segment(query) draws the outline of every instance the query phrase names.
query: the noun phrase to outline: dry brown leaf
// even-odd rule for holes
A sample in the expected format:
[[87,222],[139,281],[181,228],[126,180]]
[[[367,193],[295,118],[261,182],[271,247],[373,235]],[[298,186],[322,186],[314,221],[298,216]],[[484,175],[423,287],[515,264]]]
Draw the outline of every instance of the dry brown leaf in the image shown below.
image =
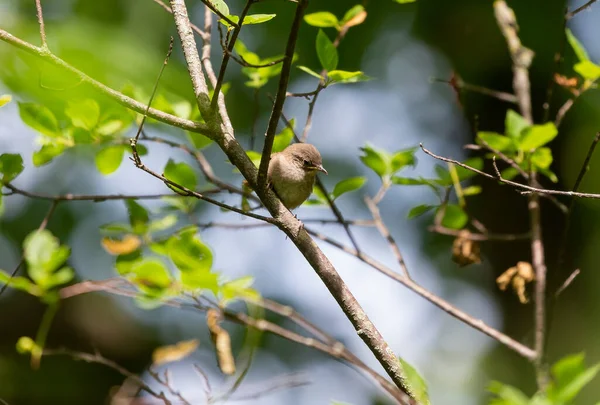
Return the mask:
[[191,340],[183,341],[177,343],[173,345],[162,346],[155,349],[152,356],[154,365],[158,365],[170,362],[178,361],[188,356],[197,349],[199,342],[196,338]]
[[211,334],[211,339],[215,345],[218,363],[221,370],[224,374],[230,375],[235,373],[236,368],[231,346],[231,342],[229,334],[226,330],[220,327],[221,317],[220,313],[214,309],[209,309],[207,312],[207,325]]
[[109,254],[114,255],[118,255],[127,254],[132,252],[138,249],[141,244],[140,238],[135,235],[129,234],[124,236],[122,240],[113,239],[106,237],[102,238],[101,243],[103,247]]
[[452,255],[452,260],[462,267],[476,263],[481,263],[479,242],[469,239],[470,233],[468,230],[462,230],[453,242]]
[[517,295],[521,303],[525,304],[529,302],[529,299],[526,294],[526,284],[535,280],[535,273],[531,264],[527,262],[521,261],[517,263],[517,265],[508,269],[497,278],[496,282],[501,291],[505,291],[508,285],[511,284],[513,290]]
[[362,24],[365,20],[367,16],[367,12],[364,10],[357,14],[352,18],[345,23],[344,26],[348,28]]

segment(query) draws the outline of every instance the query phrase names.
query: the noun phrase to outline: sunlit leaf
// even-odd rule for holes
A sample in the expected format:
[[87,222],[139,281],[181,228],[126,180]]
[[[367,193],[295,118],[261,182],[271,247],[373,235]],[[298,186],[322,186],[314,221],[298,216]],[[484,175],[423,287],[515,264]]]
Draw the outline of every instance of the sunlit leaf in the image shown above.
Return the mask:
[[591,81],[596,81],[600,76],[600,66],[590,61],[584,61],[578,63],[573,67],[574,71],[578,73],[585,79]]
[[558,132],[557,127],[551,122],[541,125],[535,125],[526,129],[523,134],[522,138],[519,145],[522,150],[529,151],[537,148],[546,144],[551,141],[557,136]]
[[218,290],[217,274],[211,272],[213,257],[212,253],[209,247],[202,242],[196,235],[197,228],[193,227],[189,227],[182,230],[168,239],[167,246],[169,256],[173,262],[181,272],[181,281],[184,287],[188,289],[208,289],[212,291],[216,294]]
[[193,340],[181,341],[173,345],[163,346],[159,347],[154,350],[152,355],[153,363],[155,366],[167,363],[181,360],[187,357],[196,350],[199,345],[199,341],[196,339],[191,339]]
[[395,1],[397,3],[402,4],[406,4],[416,2],[416,0],[392,0]]
[[[457,205],[453,204],[446,204],[445,209],[444,216],[441,223],[444,227],[452,229],[462,229],[468,223],[469,217],[461,207]],[[442,206],[438,209],[443,209]]]
[[324,80],[324,78],[318,73],[305,66],[297,66],[297,68],[305,72],[306,73],[319,79]]
[[7,94],[0,96],[0,107],[1,107],[7,104],[12,100],[12,96]]
[[66,147],[62,144],[47,144],[42,146],[40,150],[33,153],[32,159],[34,166],[38,167],[46,164],[53,160],[56,157],[63,153]]
[[546,147],[542,147],[535,150],[535,151],[531,156],[531,162],[538,168],[545,169],[549,168],[553,161],[552,153],[550,148]]
[[463,189],[463,195],[466,196],[471,196],[475,195],[480,194],[482,190],[481,186],[475,186],[477,185],[473,186],[470,186]]
[[492,404],[497,405],[530,405],[529,399],[523,392],[516,388],[509,385],[506,385],[496,381],[494,381],[489,385],[488,389],[491,393],[495,394],[498,398],[493,400]]
[[337,83],[351,83],[362,82],[371,80],[372,79],[361,71],[356,71],[352,72],[339,70],[332,70],[327,73],[327,76],[332,80]]
[[272,149],[272,153],[283,151],[289,145],[293,138],[294,134],[293,130],[290,127],[286,126],[281,132],[274,137]]
[[228,16],[230,13],[228,5],[222,0],[206,0],[214,6],[216,10],[217,10],[223,15]]
[[414,367],[404,360],[400,358],[398,358],[404,372],[410,390],[414,397],[418,400],[419,404],[425,405],[429,405],[430,403],[427,386],[426,382]]
[[147,210],[133,199],[128,199],[125,201],[128,211],[130,224],[134,233],[138,234],[142,234],[146,232],[149,220],[149,216]]
[[589,61],[589,57],[585,49],[573,34],[571,30],[567,28],[566,31],[566,37],[573,50],[580,62]]
[[323,30],[319,29],[316,39],[316,47],[317,55],[323,69],[330,71],[335,70],[337,66],[338,62],[338,55],[337,50],[329,38],[324,32]]
[[422,204],[424,205],[419,205],[412,208],[411,209],[407,215],[408,219],[410,219],[415,218],[424,214],[434,208],[435,208],[435,206]]
[[101,150],[96,154],[95,161],[98,171],[104,175],[110,174],[114,172],[118,169],[122,162],[126,146],[122,145],[115,145],[113,146],[109,146]]
[[361,161],[368,167],[381,177],[385,176],[388,172],[388,165],[385,153],[384,151],[378,150],[373,147],[369,145],[365,145],[367,146],[360,148],[364,155],[360,157]]
[[92,99],[88,99],[81,101],[72,101],[68,102],[65,113],[71,120],[74,126],[88,130],[88,131],[92,129],[97,125],[100,115],[100,108],[97,102]]
[[21,156],[18,154],[3,153],[5,154],[0,155],[0,173],[2,176],[0,179],[1,182],[6,183],[10,182],[20,174],[24,169],[23,160]]
[[312,26],[324,28],[329,27],[337,27],[340,25],[338,20],[336,16],[329,12],[324,11],[320,12],[317,12],[305,15],[303,20],[308,24]]
[[427,185],[425,184],[427,183],[420,179],[403,177],[395,176],[394,175],[391,179],[393,184],[400,185]]
[[525,118],[510,108],[507,112],[505,120],[505,129],[506,135],[514,140],[519,140],[521,137],[524,130],[530,126],[530,125]]
[[172,214],[164,216],[163,218],[157,220],[151,221],[148,228],[149,232],[156,232],[161,231],[167,229],[171,227],[177,223],[177,215]]
[[552,372],[554,380],[548,390],[548,397],[556,403],[561,404],[566,404],[571,403],[583,388],[593,380],[600,370],[600,363],[590,367],[585,365],[583,352],[582,353],[566,356],[553,365]]
[[164,169],[164,176],[173,182],[190,190],[195,190],[197,186],[197,179],[196,174],[192,168],[186,163],[182,162],[176,163],[170,158]]
[[236,299],[257,299],[261,296],[255,289],[251,288],[254,281],[253,277],[249,276],[245,276],[225,283],[221,286],[220,291],[223,303],[229,303]]
[[171,285],[171,277],[169,272],[165,266],[161,261],[154,259],[144,259],[132,265],[130,276],[130,280],[142,291],[148,294],[154,295],[162,293],[167,288]]
[[340,24],[341,25],[347,27],[351,27],[359,25],[363,23],[367,16],[367,13],[362,5],[358,4],[360,5],[356,5],[346,12]]
[[31,103],[18,103],[20,116],[24,123],[43,134],[50,137],[58,137],[61,135],[57,119],[53,113],[46,107],[42,105]]
[[[251,25],[260,24],[268,21],[274,18],[277,14],[251,14],[244,17],[243,25]],[[228,18],[232,21],[237,24],[239,23],[239,17],[235,15],[229,15]],[[224,20],[219,21],[226,25],[230,25]]]
[[[487,132],[483,131],[477,133],[478,140],[481,140],[488,144],[491,148],[495,149],[501,152],[509,151],[514,149],[514,145],[513,140],[509,137],[497,133],[491,132]],[[482,143],[483,142],[477,142]]]
[[353,177],[351,178],[345,179],[341,181],[336,184],[332,193],[334,200],[338,198],[342,195],[346,193],[354,191],[360,189],[367,181],[366,177]]
[[[70,248],[67,246],[61,246],[59,241],[49,230],[36,230],[28,235],[25,239],[23,245],[25,262],[26,261],[29,275],[34,282],[43,289],[50,288],[57,284],[57,280],[52,278],[54,272],[66,261],[70,254]],[[66,275],[70,270],[60,270]],[[61,281],[65,275],[59,275]]]

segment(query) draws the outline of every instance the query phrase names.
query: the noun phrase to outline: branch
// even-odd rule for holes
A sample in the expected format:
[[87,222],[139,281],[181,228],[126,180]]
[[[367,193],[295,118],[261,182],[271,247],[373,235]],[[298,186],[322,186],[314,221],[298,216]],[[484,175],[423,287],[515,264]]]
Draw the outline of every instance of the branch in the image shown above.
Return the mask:
[[47,49],[48,49],[46,37],[45,26],[43,17],[43,13],[41,4],[41,0],[35,0],[36,6],[36,10],[39,27],[40,35],[42,46],[42,48]]
[[366,255],[357,253],[357,251],[313,230],[306,230],[312,235],[349,254],[354,256],[371,267],[392,279],[400,283],[438,307],[450,315],[456,318],[475,329],[491,337],[527,359],[532,360],[536,357],[535,351],[490,326],[486,324],[480,319],[476,319],[429,291],[410,279],[399,274],[388,268],[374,259]]
[[452,236],[456,237],[460,236],[466,239],[474,241],[508,241],[525,240],[530,238],[531,236],[529,232],[524,233],[520,234],[505,234],[487,233],[489,232],[481,233],[475,233],[469,232],[468,235],[461,233],[461,230],[452,229],[444,227],[440,225],[435,225],[428,228],[428,231],[444,235]]
[[[81,71],[72,66],[46,49],[35,46],[14,36],[6,31],[0,29],[0,39],[45,61],[54,66],[59,67],[73,74],[78,77],[80,81],[89,85],[99,92],[115,101],[125,107],[139,113],[144,113],[147,106],[91,78]],[[148,109],[148,116],[169,125],[190,131],[202,134],[211,139],[215,138],[215,133],[209,129],[207,125],[178,117],[153,108]]]
[[597,0],[589,0],[589,1],[571,12],[568,12],[565,17],[567,20],[572,18],[576,16],[579,13],[587,9],[593,5]]
[[267,178],[267,171],[271,155],[273,143],[279,121],[282,114],[283,108],[286,98],[287,88],[289,80],[294,52],[298,35],[304,12],[308,4],[308,0],[299,0],[288,39],[284,55],[285,59],[282,64],[279,83],[277,92],[265,136],[264,144],[258,173],[257,184],[260,189],[266,188]]

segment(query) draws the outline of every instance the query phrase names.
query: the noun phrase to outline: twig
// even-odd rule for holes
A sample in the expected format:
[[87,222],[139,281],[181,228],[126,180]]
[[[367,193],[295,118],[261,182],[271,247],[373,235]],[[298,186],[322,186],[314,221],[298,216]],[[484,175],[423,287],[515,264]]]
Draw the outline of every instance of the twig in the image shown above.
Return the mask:
[[[249,224],[229,223],[211,221],[209,222],[199,223],[195,224],[202,229],[216,228],[237,230],[242,229],[247,229],[265,227],[272,225],[267,223],[262,222]],[[340,224],[339,220],[319,219],[303,219],[302,223],[317,223],[325,225],[328,224]],[[359,220],[353,221],[345,221],[345,223],[349,225],[364,226],[374,226],[374,223],[371,221]]]
[[[14,36],[6,31],[0,29],[0,40],[4,41],[41,59],[53,65],[71,73],[78,77],[82,83],[86,83],[104,95],[117,102],[127,108],[142,114],[146,109],[146,105],[135,100],[93,79],[44,48],[37,47]],[[147,114],[150,117],[169,125],[187,130],[193,132],[200,133],[212,139],[216,136],[213,131],[209,129],[207,125],[178,117],[150,107]]]
[[556,115],[555,122],[554,122],[556,127],[558,128],[562,122],[563,118],[573,105],[575,101],[575,98],[569,98],[559,109]]
[[267,170],[269,165],[273,143],[279,121],[281,117],[286,97],[293,57],[300,27],[305,10],[308,5],[308,0],[299,0],[296,9],[289,35],[284,55],[285,59],[283,62],[278,85],[278,89],[275,98],[265,137],[257,179],[257,185],[260,190],[266,188],[267,180]]
[[508,241],[525,240],[530,238],[531,236],[529,232],[518,234],[501,234],[485,232],[486,233],[474,233],[470,232],[468,235],[463,233],[459,230],[447,228],[440,225],[435,225],[428,228],[428,231],[444,235],[452,236],[456,237],[460,236],[466,239],[474,241]]
[[239,23],[234,22],[226,16],[219,11],[210,1],[211,0],[201,0],[206,6],[208,8],[222,19],[232,26],[236,28],[238,27],[238,24],[240,25],[242,24],[241,18],[239,22]]
[[388,229],[385,225],[381,217],[379,209],[375,202],[367,196],[365,198],[365,202],[372,215],[375,222],[376,226],[380,233],[387,241],[398,262],[405,278],[411,279],[406,264],[397,244]]
[[[37,229],[38,232],[44,230],[47,226],[50,219],[53,215],[57,206],[58,206],[60,200],[53,200],[49,209],[47,213],[41,222]],[[25,262],[25,253],[24,251],[19,262],[15,268],[11,273],[9,278],[6,282],[0,289],[0,295],[2,295],[9,285],[11,281],[17,274],[19,270]],[[9,187],[10,183],[7,183],[3,186]]]
[[211,108],[215,108],[217,104],[218,99],[224,79],[225,74],[227,67],[229,61],[230,55],[234,49],[235,43],[243,25],[243,21],[249,11],[250,8],[255,1],[256,0],[247,0],[239,19],[239,24],[235,27],[233,31],[227,47],[223,54],[223,57],[217,81],[211,103]]
[[569,287],[574,280],[580,273],[580,269],[577,269],[571,273],[569,277],[565,280],[555,294],[555,298],[559,298],[557,297],[565,290]]
[[508,336],[486,324],[481,319],[476,319],[429,291],[410,279],[393,271],[369,256],[363,254],[359,256],[356,250],[344,245],[333,239],[313,230],[307,229],[310,234],[351,255],[356,257],[376,270],[396,281],[397,281],[449,314],[475,329],[491,337],[527,359],[532,360],[535,358],[536,354],[534,350],[520,343]]
[[571,12],[567,13],[565,19],[570,19],[574,17],[579,13],[587,9],[593,5],[597,0],[590,0],[584,4]]
[[42,46],[42,48],[47,49],[48,47],[46,37],[45,26],[43,16],[42,8],[41,4],[41,0],[35,0],[36,6],[36,10],[39,27],[40,35]]

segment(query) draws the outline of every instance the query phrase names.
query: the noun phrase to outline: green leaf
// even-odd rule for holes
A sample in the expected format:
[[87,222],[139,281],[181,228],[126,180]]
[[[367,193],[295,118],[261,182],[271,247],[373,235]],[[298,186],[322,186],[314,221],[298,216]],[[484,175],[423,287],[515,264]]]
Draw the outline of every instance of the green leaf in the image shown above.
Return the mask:
[[393,154],[390,161],[391,169],[391,174],[395,173],[401,169],[406,166],[416,166],[417,161],[414,155],[417,148],[408,148],[410,149],[402,150],[398,151]]
[[20,174],[24,169],[23,161],[22,157],[18,154],[13,154],[5,153],[0,156],[0,174],[2,174],[1,182],[6,183],[10,182]]
[[116,260],[115,267],[117,271],[120,275],[125,275],[130,273],[133,271],[133,267],[137,264],[142,260],[141,251],[137,250],[130,253],[124,254],[117,256]]
[[353,177],[341,181],[336,184],[333,191],[333,198],[334,200],[338,198],[343,194],[357,190],[364,186],[367,180],[366,177]]
[[50,137],[58,137],[61,135],[56,117],[48,108],[42,105],[31,103],[18,103],[20,116],[24,123],[43,134]]
[[70,249],[66,246],[61,246],[59,241],[49,230],[36,230],[28,235],[25,239],[23,245],[24,253],[24,257],[28,267],[28,273],[31,278],[37,285],[43,289],[48,289],[62,282],[66,277],[68,282],[72,278],[72,270],[60,270],[64,273],[71,274],[71,278],[67,278],[65,274],[54,275],[53,272],[66,261],[70,254]]
[[463,189],[463,195],[466,196],[471,196],[475,195],[480,194],[482,190],[481,186],[476,186],[475,184],[474,186],[470,186]]
[[171,275],[165,266],[161,261],[154,259],[143,259],[132,266],[130,275],[130,280],[143,292],[150,295],[155,296],[160,294],[171,285]]
[[99,228],[100,231],[106,233],[128,233],[132,232],[132,228],[127,224],[121,223],[110,223],[102,225]]
[[48,289],[51,288],[68,283],[74,278],[75,274],[72,268],[68,267],[64,267],[49,276],[44,287]]
[[579,41],[577,39],[572,33],[570,29],[566,29],[566,36],[569,43],[573,49],[576,55],[580,62],[589,61],[589,57],[586,51]]
[[205,148],[213,143],[213,141],[207,137],[201,134],[188,131],[185,132],[188,136],[188,137],[194,146],[195,148],[200,150],[204,148]]
[[542,174],[550,179],[553,183],[557,183],[558,182],[558,178],[555,173],[554,173],[548,169],[539,168],[538,171]]
[[316,39],[316,47],[317,55],[323,69],[330,71],[335,70],[337,66],[338,62],[338,55],[337,50],[327,35],[322,31],[324,30],[319,29]]
[[217,274],[211,272],[213,257],[211,250],[195,235],[197,231],[196,227],[187,227],[168,239],[167,246],[169,256],[173,262],[181,272],[181,281],[184,287],[191,290],[202,289],[208,289],[212,291],[216,294],[218,290]]
[[186,163],[182,162],[176,163],[170,158],[164,169],[164,176],[175,183],[184,187],[190,190],[195,190],[197,186],[197,178],[195,173],[193,169]]
[[96,155],[95,160],[96,166],[99,172],[104,175],[108,175],[114,172],[118,169],[122,162],[126,146],[122,145],[116,145],[114,146],[109,146],[105,148],[100,150]]
[[324,28],[331,27],[339,27],[340,24],[336,16],[329,12],[324,11],[320,12],[317,12],[305,15],[303,20],[308,24],[312,26]]
[[361,151],[365,154],[362,156],[360,156],[361,161],[368,167],[374,171],[380,178],[388,174],[388,166],[386,152],[378,150],[371,146],[367,144],[366,146],[361,148]]
[[221,300],[223,304],[227,304],[231,302],[236,299],[248,299],[252,300],[260,297],[260,294],[256,290],[251,288],[254,281],[253,277],[249,276],[239,278],[223,284],[220,289],[222,300]]
[[228,5],[222,0],[209,0],[209,3],[212,3],[215,9],[216,9],[222,14],[226,16],[230,15],[230,13]]
[[[470,170],[457,165],[455,165],[456,172],[458,176],[460,181],[464,181],[477,175],[478,174]],[[477,157],[473,157],[468,159],[463,162],[466,165],[474,168],[482,171],[484,163],[482,158]]]
[[283,151],[289,145],[293,138],[294,134],[292,129],[287,125],[279,134],[275,135],[272,148],[272,153]]
[[535,125],[529,128],[524,131],[523,137],[520,143],[520,149],[525,151],[529,151],[537,148],[546,144],[551,141],[557,136],[558,132],[557,127],[551,122],[541,125]]
[[412,208],[411,209],[408,214],[407,217],[409,219],[415,218],[424,214],[434,208],[435,208],[435,206],[422,204],[423,205],[419,205]]
[[305,72],[306,73],[319,79],[324,80],[323,76],[322,76],[309,68],[305,66],[297,66],[297,68]]
[[595,64],[590,61],[584,61],[578,63],[573,67],[574,71],[578,73],[585,79],[591,81],[596,81],[600,76],[600,66]]
[[[446,204],[445,209],[444,216],[441,223],[444,227],[452,229],[462,229],[468,223],[469,217],[460,206],[453,204]],[[441,205],[439,209],[443,209]]]
[[345,13],[343,18],[340,23],[341,26],[343,26],[359,14],[365,11],[365,7],[359,4],[354,6]]
[[507,136],[514,140],[519,140],[523,132],[526,128],[530,127],[530,125],[525,118],[510,108],[507,112],[505,120],[505,131]]
[[101,135],[106,136],[114,135],[119,132],[125,129],[130,123],[126,121],[122,120],[115,119],[113,120],[109,120],[102,123],[98,125],[98,126],[95,130],[95,132]]
[[415,398],[422,405],[430,405],[430,401],[429,399],[427,385],[425,381],[415,368],[407,362],[400,358],[398,358],[407,380],[409,388]]
[[391,179],[392,183],[398,185],[426,185],[428,184],[421,179],[411,178],[410,178],[395,176],[394,175]]
[[[243,25],[247,25],[260,24],[268,21],[272,19],[277,15],[275,14],[250,14],[252,15],[248,15],[244,18]],[[233,21],[236,22],[238,21]]]
[[496,381],[494,381],[489,385],[488,390],[492,393],[496,395],[501,401],[495,400],[491,404],[498,405],[529,405],[529,399],[523,392],[516,388],[509,385],[506,385]]
[[416,2],[416,0],[392,0],[395,1],[397,3],[402,4],[406,4]]
[[158,220],[151,221],[147,230],[152,233],[162,231],[169,228],[173,226],[177,223],[177,216],[173,214],[169,214]]
[[262,154],[258,152],[249,150],[246,153],[249,158],[257,168],[259,167]]
[[27,354],[31,353],[38,348],[37,344],[35,342],[32,338],[25,336],[23,336],[18,339],[16,346],[16,349],[18,353],[23,354]]
[[134,233],[138,234],[142,234],[146,232],[149,220],[149,216],[147,210],[133,199],[127,199],[125,202],[128,211],[130,224]]
[[88,131],[92,129],[97,125],[100,115],[100,108],[97,102],[92,99],[88,99],[81,101],[69,101],[65,110],[65,114],[70,118],[74,126],[88,130]]
[[516,176],[520,174],[518,170],[516,168],[512,167],[509,167],[501,171],[502,178],[507,180],[511,180],[515,178]]
[[587,384],[591,382],[596,376],[600,370],[600,363],[588,368],[585,365],[583,352],[565,357],[552,366],[552,372],[554,380],[548,391],[548,397],[556,403],[561,404],[566,404],[571,402]]
[[17,276],[13,277],[9,274],[1,270],[0,271],[0,285],[8,284],[12,288],[22,291],[32,295],[37,296],[41,295],[41,292],[38,286],[37,286],[28,279],[24,277]]
[[531,162],[538,168],[545,169],[549,168],[553,160],[551,149],[547,147],[542,147],[535,150],[535,151],[531,156]]
[[12,96],[7,94],[0,96],[0,107],[1,107],[7,104],[12,100]]
[[478,132],[477,136],[479,141],[481,140],[488,144],[491,147],[501,152],[509,151],[514,149],[514,144],[511,138],[497,133],[491,132]]
[[47,144],[42,146],[40,150],[35,152],[34,153],[32,158],[34,166],[38,167],[47,164],[60,154],[65,150],[65,146],[62,144]]
[[332,70],[327,73],[327,76],[332,80],[337,83],[351,83],[362,82],[371,80],[372,79],[361,71],[356,71],[352,72],[339,70]]

